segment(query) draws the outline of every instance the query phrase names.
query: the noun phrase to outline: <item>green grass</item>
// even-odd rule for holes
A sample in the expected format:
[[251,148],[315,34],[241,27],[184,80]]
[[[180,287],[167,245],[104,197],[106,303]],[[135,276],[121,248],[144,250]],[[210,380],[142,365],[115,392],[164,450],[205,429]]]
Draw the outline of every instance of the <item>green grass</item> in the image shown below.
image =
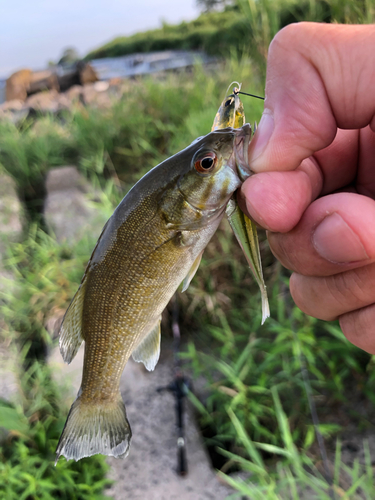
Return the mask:
[[[238,480],[221,472],[220,477],[240,493],[232,495],[228,498],[250,498],[254,500],[278,500],[287,499],[298,500],[302,498],[311,500],[352,499],[372,500],[374,493],[374,474],[368,442],[364,441],[363,446],[365,460],[361,465],[357,459],[350,468],[341,462],[341,443],[337,440],[332,474],[327,478],[325,471],[317,467],[309,454],[296,448],[294,437],[291,431],[289,420],[282,407],[277,388],[272,389],[273,404],[282,440],[280,447],[260,442],[254,442],[249,436],[234,412],[228,408],[228,414],[238,438],[245,450],[243,455],[235,454],[222,449],[221,453],[233,463],[238,465],[242,471],[246,472],[247,480]],[[281,458],[270,467],[263,458],[262,452]]]
[[8,433],[6,440],[0,447],[0,497],[9,500],[55,500],[56,498],[70,500],[98,500],[106,498],[102,492],[110,483],[105,477],[108,467],[102,457],[98,456],[84,459],[77,463],[62,460],[54,467],[55,450],[59,437],[64,425],[67,408],[59,401],[60,389],[52,381],[48,368],[43,364],[34,362],[20,378],[19,402],[15,404],[10,404],[0,401],[0,426],[6,429]]
[[238,10],[230,9],[221,13],[216,12],[203,14],[193,21],[189,22],[183,22],[178,25],[170,25],[164,22],[160,29],[151,30],[126,37],[119,37],[88,54],[85,59],[91,59],[107,57],[113,57],[141,52],[140,53],[164,50],[189,50],[202,49],[211,54],[228,55],[228,48],[233,46],[244,47],[244,42],[248,33],[246,23]]
[[135,34],[131,36],[120,36],[87,54],[86,59],[113,57],[141,52],[145,52],[176,49],[187,50],[203,50],[207,53],[227,58],[230,54],[245,55],[250,55],[264,74],[268,48],[273,37],[280,29],[289,24],[300,21],[332,22],[358,24],[365,23],[373,23],[375,18],[375,4],[373,0],[299,0],[235,0],[231,5],[226,7],[222,12],[215,12],[203,13],[196,19],[190,22],[183,22],[177,25],[162,24],[161,28]]
[[62,459],[54,466],[56,446],[64,425],[67,413],[62,386],[54,383],[49,366],[45,364],[45,354],[53,343],[44,326],[50,315],[66,308],[79,282],[94,241],[86,238],[73,248],[57,244],[55,240],[33,225],[22,243],[15,243],[9,246],[5,267],[14,274],[15,282],[11,288],[6,286],[0,296],[0,313],[5,323],[1,334],[16,352],[18,392],[15,400],[10,403],[0,400],[0,428],[6,429],[5,437],[0,446],[0,497],[5,499],[44,500],[56,499],[97,500],[105,498],[101,491],[111,483],[104,477],[108,468],[103,457],[91,457],[76,463]]

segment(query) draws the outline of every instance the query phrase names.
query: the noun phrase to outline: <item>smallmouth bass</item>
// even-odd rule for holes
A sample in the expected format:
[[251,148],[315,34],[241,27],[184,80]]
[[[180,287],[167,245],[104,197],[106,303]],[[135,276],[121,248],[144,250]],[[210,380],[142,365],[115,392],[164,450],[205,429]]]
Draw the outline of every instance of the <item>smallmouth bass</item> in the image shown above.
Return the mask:
[[245,123],[240,129],[226,128],[215,131],[195,141],[187,148],[158,165],[144,176],[127,194],[104,227],[88,264],[79,288],[64,317],[60,330],[60,351],[65,362],[70,363],[84,339],[85,349],[82,382],[76,399],[71,408],[56,451],[57,461],[61,455],[76,460],[98,453],[123,458],[129,451],[131,432],[119,388],[121,374],[130,356],[150,370],[154,369],[160,354],[160,315],[182,280],[183,290],[187,288],[199,265],[203,251],[219,225],[231,196],[249,175],[247,152],[251,134],[251,127]]

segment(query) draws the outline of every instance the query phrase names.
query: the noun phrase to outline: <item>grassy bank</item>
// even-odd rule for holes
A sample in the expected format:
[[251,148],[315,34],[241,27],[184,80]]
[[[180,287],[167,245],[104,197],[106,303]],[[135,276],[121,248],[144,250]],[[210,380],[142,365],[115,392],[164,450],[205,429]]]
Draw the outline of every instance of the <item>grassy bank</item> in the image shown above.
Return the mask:
[[183,22],[177,25],[171,25],[164,22],[161,28],[139,33],[129,36],[120,36],[101,46],[87,54],[86,59],[114,57],[136,53],[166,50],[203,50],[209,54],[227,57],[231,54],[242,55],[250,55],[259,65],[263,67],[269,44],[276,32],[288,24],[301,21],[352,23],[373,23],[375,18],[375,5],[373,0],[302,0],[236,0],[222,12],[209,12],[201,14],[198,18],[190,22]]

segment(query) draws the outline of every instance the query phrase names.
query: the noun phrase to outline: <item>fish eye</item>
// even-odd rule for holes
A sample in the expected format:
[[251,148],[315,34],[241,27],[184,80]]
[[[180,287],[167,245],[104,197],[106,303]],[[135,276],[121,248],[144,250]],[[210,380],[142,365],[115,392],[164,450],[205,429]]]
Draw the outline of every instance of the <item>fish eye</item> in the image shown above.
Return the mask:
[[230,103],[231,105],[233,101],[233,97],[229,98],[225,103],[224,106],[226,107],[230,105]]
[[209,152],[211,153],[207,153],[203,156],[197,160],[195,161],[194,166],[197,172],[202,173],[208,173],[212,171],[215,167],[217,163],[217,157],[215,153],[213,152]]

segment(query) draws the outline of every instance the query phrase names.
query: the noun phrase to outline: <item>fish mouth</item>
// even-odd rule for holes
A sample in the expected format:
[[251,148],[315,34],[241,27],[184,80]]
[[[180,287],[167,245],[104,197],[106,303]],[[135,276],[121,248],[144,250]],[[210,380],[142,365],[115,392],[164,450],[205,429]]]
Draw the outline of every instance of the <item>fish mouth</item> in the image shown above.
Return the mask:
[[251,125],[247,123],[239,129],[235,139],[235,155],[237,171],[239,178],[243,182],[252,175],[252,171],[250,170],[248,158],[248,149],[251,137]]

